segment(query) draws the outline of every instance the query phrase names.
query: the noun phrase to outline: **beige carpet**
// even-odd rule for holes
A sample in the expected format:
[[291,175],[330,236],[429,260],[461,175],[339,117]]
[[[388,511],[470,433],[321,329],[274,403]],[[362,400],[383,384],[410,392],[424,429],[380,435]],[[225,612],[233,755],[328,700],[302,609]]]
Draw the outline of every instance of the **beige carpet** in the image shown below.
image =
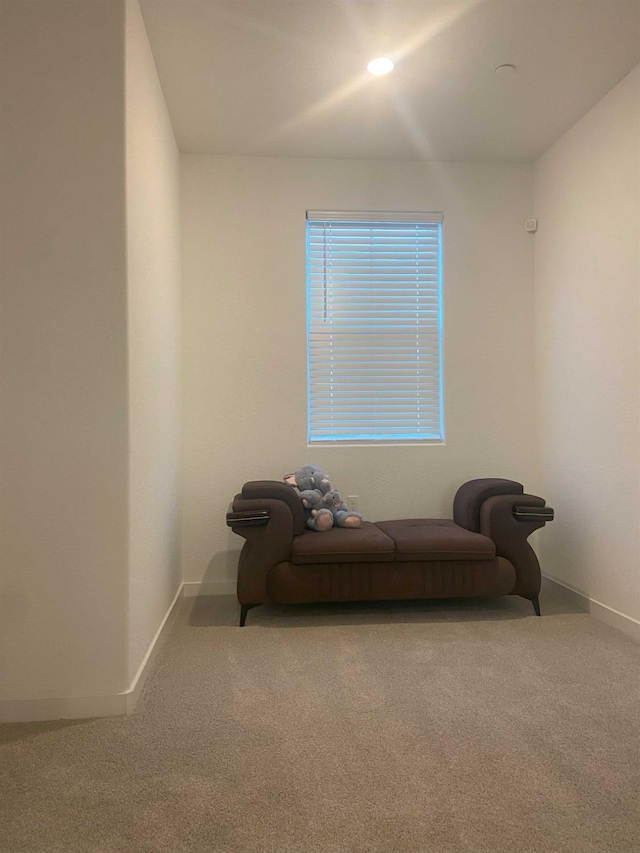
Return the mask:
[[640,648],[621,634],[543,594],[543,619],[534,617],[529,603],[516,599],[438,604],[253,609],[245,629],[236,628],[237,606],[231,597],[183,601],[181,617],[157,664],[136,714],[129,718],[0,726],[0,850],[4,853],[246,853],[365,853],[484,853],[637,853],[640,849]]

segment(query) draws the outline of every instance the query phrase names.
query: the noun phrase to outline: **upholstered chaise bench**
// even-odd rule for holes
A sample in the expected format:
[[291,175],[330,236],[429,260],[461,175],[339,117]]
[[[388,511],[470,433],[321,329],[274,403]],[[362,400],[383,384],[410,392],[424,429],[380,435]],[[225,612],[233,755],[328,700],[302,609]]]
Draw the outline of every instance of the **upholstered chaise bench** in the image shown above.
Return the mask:
[[506,479],[476,479],[461,485],[454,498],[453,519],[405,519],[363,523],[359,529],[333,528],[326,532],[314,532],[306,528],[303,508],[295,489],[279,481],[254,481],[246,483],[234,500],[226,523],[245,540],[238,566],[237,593],[241,607],[240,626],[244,625],[248,610],[262,603],[297,603],[500,596],[514,594],[532,601],[536,614],[540,615],[538,598],[541,576],[538,560],[527,540],[531,533],[553,519],[553,511],[540,496],[525,495],[522,484]]

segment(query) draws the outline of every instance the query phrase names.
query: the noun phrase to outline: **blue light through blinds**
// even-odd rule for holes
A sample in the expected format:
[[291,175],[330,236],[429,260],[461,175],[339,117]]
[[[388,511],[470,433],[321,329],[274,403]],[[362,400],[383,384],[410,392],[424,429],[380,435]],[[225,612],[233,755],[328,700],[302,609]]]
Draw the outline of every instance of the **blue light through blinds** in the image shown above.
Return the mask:
[[409,442],[442,440],[441,275],[441,214],[403,213],[398,214],[326,212],[307,212],[308,395],[309,442]]

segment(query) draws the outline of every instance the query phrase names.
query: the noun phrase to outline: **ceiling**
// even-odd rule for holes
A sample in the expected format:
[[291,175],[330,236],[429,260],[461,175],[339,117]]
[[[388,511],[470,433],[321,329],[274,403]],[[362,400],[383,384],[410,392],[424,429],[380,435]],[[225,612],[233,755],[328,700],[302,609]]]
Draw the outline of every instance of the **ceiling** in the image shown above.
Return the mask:
[[[532,162],[640,61],[640,0],[140,0],[143,14],[178,143],[183,152],[275,156]],[[396,61],[396,69],[386,77],[373,77],[366,72],[367,61],[383,54]],[[505,62],[517,66],[511,74],[496,74],[495,68]]]

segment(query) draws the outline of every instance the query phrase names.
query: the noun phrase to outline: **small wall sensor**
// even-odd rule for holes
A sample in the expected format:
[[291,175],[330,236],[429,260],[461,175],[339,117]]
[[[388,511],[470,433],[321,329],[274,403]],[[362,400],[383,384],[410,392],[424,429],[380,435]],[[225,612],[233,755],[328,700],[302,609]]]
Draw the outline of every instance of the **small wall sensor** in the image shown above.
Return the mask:
[[538,227],[538,223],[537,219],[527,219],[525,222],[525,230],[530,233],[535,233]]

